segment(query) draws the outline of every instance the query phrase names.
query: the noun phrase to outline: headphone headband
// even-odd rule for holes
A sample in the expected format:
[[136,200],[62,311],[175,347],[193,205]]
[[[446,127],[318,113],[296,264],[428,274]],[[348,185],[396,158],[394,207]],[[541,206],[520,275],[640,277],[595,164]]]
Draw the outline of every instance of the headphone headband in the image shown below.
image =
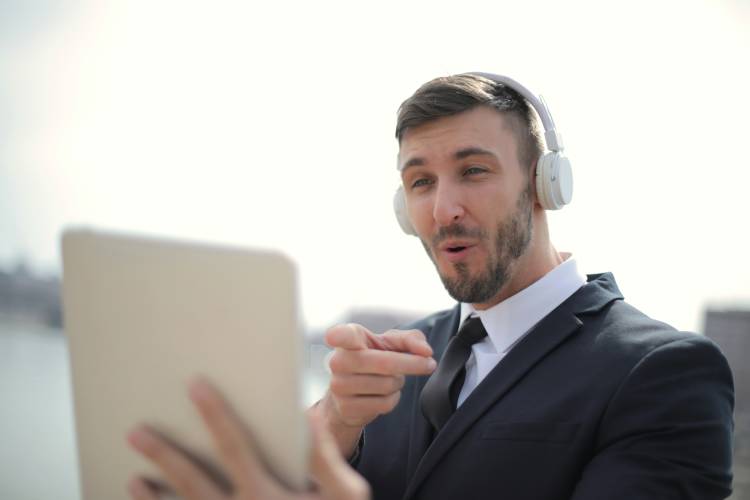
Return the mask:
[[514,90],[527,100],[536,111],[542,122],[545,132],[545,138],[546,144],[549,150],[555,152],[562,152],[564,148],[562,137],[556,130],[553,118],[546,104],[541,96],[538,97],[527,88],[511,78],[501,75],[482,72],[470,72],[464,74],[482,77],[507,86]]

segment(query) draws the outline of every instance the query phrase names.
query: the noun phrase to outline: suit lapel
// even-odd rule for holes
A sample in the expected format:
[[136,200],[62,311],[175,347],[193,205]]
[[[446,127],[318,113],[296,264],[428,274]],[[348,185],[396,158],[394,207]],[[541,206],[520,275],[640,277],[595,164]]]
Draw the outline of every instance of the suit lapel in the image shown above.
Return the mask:
[[[577,316],[598,311],[611,301],[622,298],[612,276],[608,274],[588,277],[592,281],[582,288],[537,324],[531,332],[523,338],[483,380],[454,414],[429,446],[425,441],[429,441],[431,428],[419,409],[418,393],[415,398],[416,403],[411,430],[419,433],[410,449],[408,466],[412,467],[416,454],[426,449],[414,472],[410,469],[407,477],[411,477],[403,500],[411,498],[435,466],[476,421],[514,386],[545,356],[577,331],[584,324]],[[458,329],[456,324],[446,337],[442,331],[440,337],[442,350],[449,338]],[[420,391],[426,380],[422,379],[419,385]],[[420,419],[419,425],[415,425],[415,419]]]
[[[433,438],[433,428],[423,415],[420,406],[420,395],[428,377],[417,377],[412,387],[413,393],[410,399],[412,403],[408,453],[407,468],[407,478],[412,477],[419,463]],[[441,358],[449,340],[457,332],[460,315],[460,307],[456,306],[451,313],[436,321],[429,334],[434,353],[433,357],[437,360]]]
[[[581,322],[565,310],[565,313],[551,314],[536,326],[534,330],[515,346],[511,351],[486,377],[451,417],[429,447],[419,463],[405,494],[404,499],[410,498],[432,469],[457,441],[484,413],[500,399],[545,355],[580,327]],[[429,425],[420,412],[420,417]]]

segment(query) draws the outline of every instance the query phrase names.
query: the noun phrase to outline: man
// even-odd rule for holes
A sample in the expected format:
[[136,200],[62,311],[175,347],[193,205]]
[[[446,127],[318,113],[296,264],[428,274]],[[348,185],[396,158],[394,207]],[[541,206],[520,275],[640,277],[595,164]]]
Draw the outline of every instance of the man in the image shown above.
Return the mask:
[[[399,162],[408,219],[432,260],[447,290],[460,303],[453,310],[439,313],[411,325],[412,331],[392,331],[380,337],[352,324],[330,329],[326,340],[337,349],[330,362],[332,373],[330,389],[318,406],[343,453],[370,482],[375,499],[607,499],[726,498],[731,492],[732,379],[724,357],[707,338],[681,332],[651,319],[625,303],[611,274],[582,277],[572,256],[558,252],[552,244],[535,179],[537,163],[544,150],[540,131],[528,102],[507,85],[476,75],[458,75],[429,81],[401,105],[398,118]],[[465,367],[441,389],[438,375],[455,350],[448,345],[463,323],[476,315],[484,328],[474,344],[465,343]],[[429,373],[433,351],[441,365],[431,379],[404,375]],[[430,408],[441,401],[451,401],[449,410]]]
[[[369,482],[375,499],[659,499],[720,499],[731,493],[732,378],[724,357],[710,341],[654,321],[624,302],[611,274],[583,277],[572,256],[558,252],[550,241],[545,208],[561,206],[568,199],[559,177],[566,169],[554,169],[537,184],[539,169],[550,165],[531,105],[508,85],[476,75],[458,75],[429,81],[400,106],[397,129],[403,202],[409,218],[401,224],[419,237],[449,293],[460,303],[454,309],[429,316],[405,329],[377,335],[358,325],[340,325],[328,331],[325,338],[333,348],[330,389],[310,412],[325,423],[341,452]],[[130,438],[134,446],[160,466],[172,483],[208,482],[175,451],[141,430]],[[242,465],[253,460],[241,434],[211,428],[218,442],[231,452],[225,463],[235,483],[244,484],[244,492],[268,481],[256,468]],[[349,497],[363,498],[368,494],[331,455],[322,468],[321,493],[336,491],[336,484],[351,485]],[[210,412],[218,422],[226,419],[226,411],[220,403]],[[209,498],[196,490],[180,490],[186,498]],[[276,490],[272,498],[292,498]],[[210,498],[228,498],[212,491]],[[263,498],[247,494],[232,498]],[[251,470],[249,481],[242,470]]]

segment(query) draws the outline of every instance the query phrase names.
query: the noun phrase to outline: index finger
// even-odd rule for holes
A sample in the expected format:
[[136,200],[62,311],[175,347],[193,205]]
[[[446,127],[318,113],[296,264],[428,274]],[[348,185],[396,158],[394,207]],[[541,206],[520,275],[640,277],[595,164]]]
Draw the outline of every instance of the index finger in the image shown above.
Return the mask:
[[339,356],[335,355],[331,357],[329,364],[331,369],[334,373],[348,373],[382,375],[390,376],[397,375],[427,375],[433,372],[436,366],[436,362],[433,358],[395,351],[384,351],[370,349],[358,351],[352,351],[345,355]]
[[378,349],[376,350],[406,352],[426,357],[432,356],[433,351],[422,332],[418,330],[389,330],[380,335],[371,332],[361,325],[351,323],[332,327],[326,333],[325,338],[327,346],[349,350]]
[[204,472],[178,448],[168,440],[151,429],[142,426],[129,433],[127,438],[131,445],[160,469],[172,489],[176,491],[182,498],[195,500],[200,499],[212,499],[217,500],[221,498],[217,485],[212,483]]
[[251,437],[234,413],[228,403],[218,391],[205,378],[197,377],[190,382],[189,393],[191,398],[198,410],[208,430],[217,449],[219,458],[228,471],[237,489],[246,493],[263,491],[273,487],[270,481],[264,472],[263,467],[259,459],[251,449],[252,442]]
[[428,343],[424,334],[418,330],[390,330],[379,336],[386,350],[393,350],[403,352],[407,352],[427,357],[432,356],[433,352],[432,348]]

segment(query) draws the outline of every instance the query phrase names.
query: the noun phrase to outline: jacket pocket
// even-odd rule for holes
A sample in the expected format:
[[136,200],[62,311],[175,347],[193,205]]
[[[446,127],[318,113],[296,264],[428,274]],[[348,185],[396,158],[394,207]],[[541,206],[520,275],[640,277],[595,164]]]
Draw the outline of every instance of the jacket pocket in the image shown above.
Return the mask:
[[523,422],[488,422],[484,427],[480,435],[481,439],[505,440],[510,441],[522,441],[543,442],[564,443],[572,441],[579,428],[580,424],[574,423]]

